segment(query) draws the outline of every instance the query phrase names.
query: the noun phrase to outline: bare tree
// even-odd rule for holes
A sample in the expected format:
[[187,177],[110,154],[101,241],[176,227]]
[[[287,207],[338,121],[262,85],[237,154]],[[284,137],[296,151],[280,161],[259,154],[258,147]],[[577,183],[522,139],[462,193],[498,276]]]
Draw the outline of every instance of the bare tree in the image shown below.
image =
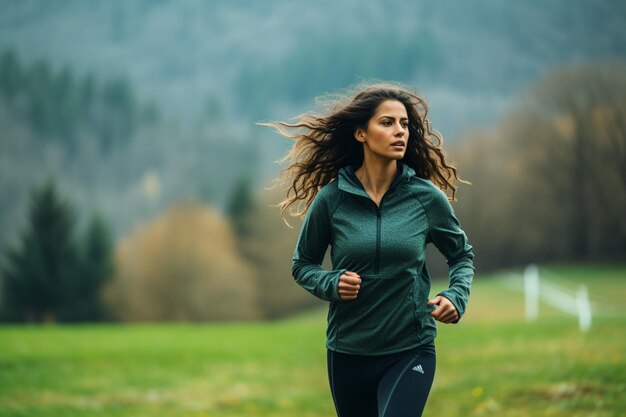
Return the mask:
[[612,62],[599,66],[581,66],[556,71],[534,86],[493,133],[471,137],[458,149],[460,171],[475,184],[466,197],[461,192],[459,210],[477,249],[477,262],[492,266],[504,266],[531,261],[624,259],[626,252],[626,218],[623,214],[626,203],[626,64]]
[[251,270],[243,259],[238,255],[232,230],[226,219],[214,210],[189,203],[176,206],[152,222],[138,229],[117,246],[117,274],[107,292],[107,298],[111,310],[123,321],[144,321],[167,320],[187,321],[241,319],[256,319],[260,316],[255,297],[256,289]]

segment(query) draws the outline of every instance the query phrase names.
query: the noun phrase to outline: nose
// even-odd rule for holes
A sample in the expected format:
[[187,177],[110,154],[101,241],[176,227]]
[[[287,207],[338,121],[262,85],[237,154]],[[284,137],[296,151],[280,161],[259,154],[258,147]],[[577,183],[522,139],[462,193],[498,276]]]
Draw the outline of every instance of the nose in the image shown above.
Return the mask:
[[395,133],[394,131],[395,136],[402,136],[405,134],[406,130],[404,126],[400,123],[398,123],[394,126],[396,126]]

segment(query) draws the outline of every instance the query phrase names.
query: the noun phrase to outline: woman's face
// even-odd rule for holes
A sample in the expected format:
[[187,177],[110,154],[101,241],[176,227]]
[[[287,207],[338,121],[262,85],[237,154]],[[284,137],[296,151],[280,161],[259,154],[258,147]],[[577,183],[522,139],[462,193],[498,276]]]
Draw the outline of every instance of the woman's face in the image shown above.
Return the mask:
[[377,108],[374,114],[368,122],[367,129],[358,128],[355,132],[355,136],[357,140],[363,143],[365,153],[370,153],[374,156],[387,159],[399,160],[403,158],[405,153],[409,136],[408,124],[409,122],[407,112],[405,107],[401,102],[394,100],[385,100]]

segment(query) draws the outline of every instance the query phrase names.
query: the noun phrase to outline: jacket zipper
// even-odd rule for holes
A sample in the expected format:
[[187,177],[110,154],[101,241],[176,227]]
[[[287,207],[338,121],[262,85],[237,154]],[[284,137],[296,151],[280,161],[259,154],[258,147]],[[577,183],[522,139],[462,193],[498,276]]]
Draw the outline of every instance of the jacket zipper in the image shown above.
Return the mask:
[[382,199],[381,201],[381,206],[377,206],[377,232],[376,243],[375,266],[375,274],[379,274],[380,255],[381,235],[381,213]]
[[382,206],[385,198],[389,190],[387,190],[381,199],[378,206],[369,196],[368,198],[376,208],[377,216],[376,244],[376,248],[374,270],[374,274],[379,274],[380,266],[381,239],[381,222]]

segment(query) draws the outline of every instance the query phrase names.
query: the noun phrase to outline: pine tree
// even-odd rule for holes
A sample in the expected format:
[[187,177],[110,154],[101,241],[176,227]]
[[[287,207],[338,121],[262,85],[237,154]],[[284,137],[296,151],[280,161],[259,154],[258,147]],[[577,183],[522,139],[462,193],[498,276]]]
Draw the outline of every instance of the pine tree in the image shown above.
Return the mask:
[[10,101],[18,94],[22,81],[22,69],[20,63],[14,50],[10,49],[4,52],[0,58],[0,93]]
[[245,174],[240,174],[236,181],[226,208],[227,215],[229,216],[237,237],[242,238],[248,237],[252,231],[251,223],[253,220],[253,215],[256,209],[255,204],[250,177]]
[[22,321],[57,321],[60,312],[67,303],[68,290],[75,279],[78,268],[78,256],[73,236],[75,217],[73,208],[59,196],[54,182],[50,180],[32,194],[27,226],[22,235],[20,245],[16,248],[9,249],[6,262],[2,271],[5,316],[11,320]]
[[101,215],[96,214],[91,219],[81,245],[81,251],[80,276],[73,288],[74,295],[73,300],[68,306],[68,312],[72,315],[67,319],[95,321],[104,319],[104,313],[100,298],[100,292],[105,282],[113,275],[112,240],[108,229]]

